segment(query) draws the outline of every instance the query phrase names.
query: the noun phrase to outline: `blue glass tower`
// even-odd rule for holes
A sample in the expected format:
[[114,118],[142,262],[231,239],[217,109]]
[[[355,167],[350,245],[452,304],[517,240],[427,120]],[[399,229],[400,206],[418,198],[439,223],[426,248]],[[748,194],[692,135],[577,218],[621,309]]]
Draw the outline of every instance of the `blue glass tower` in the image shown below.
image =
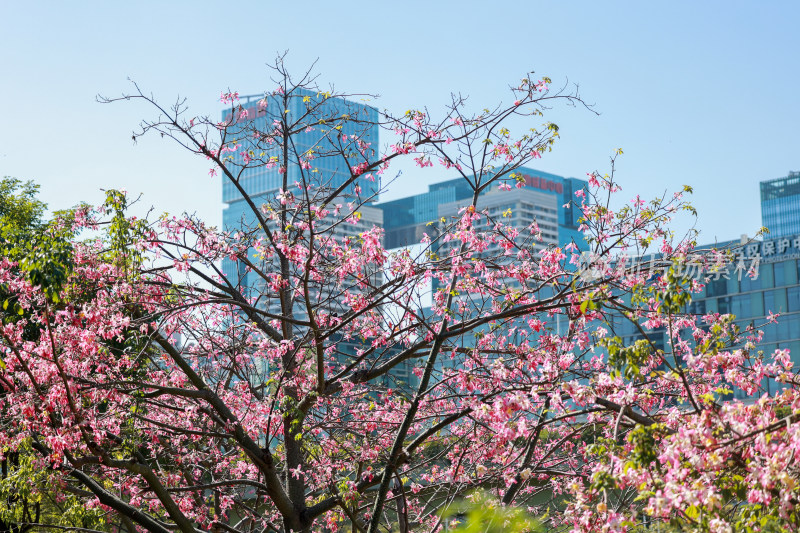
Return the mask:
[[787,177],[760,182],[762,225],[768,228],[771,236],[778,237],[800,233],[800,172],[789,172]]
[[[298,88],[291,91],[286,99],[280,94],[248,96],[240,99],[241,108],[227,109],[222,114],[222,123],[226,125],[226,145],[235,147],[222,156],[229,157],[231,171],[238,174],[238,183],[257,206],[274,200],[283,185],[285,171],[289,189],[302,182],[310,186],[318,198],[326,196],[344,184],[351,176],[351,167],[366,161],[373,162],[377,160],[378,146],[378,110],[366,104],[329,96],[323,93]],[[223,230],[228,231],[254,227],[255,219],[251,209],[235,184],[229,179],[223,177],[222,200],[227,206],[223,211]],[[352,184],[341,191],[342,200],[357,198],[366,203],[376,202],[380,184],[380,177],[372,172],[360,177]],[[282,121],[294,125],[288,137],[290,145],[288,163],[283,161],[284,154],[279,143],[268,144],[256,132],[274,134]],[[241,286],[251,286],[244,271],[238,272],[234,261],[224,260],[223,271],[230,279],[239,279]],[[301,168],[298,155],[311,155],[311,168]],[[359,154],[357,141],[364,143],[367,149]],[[347,158],[342,154],[351,154],[356,157]]]

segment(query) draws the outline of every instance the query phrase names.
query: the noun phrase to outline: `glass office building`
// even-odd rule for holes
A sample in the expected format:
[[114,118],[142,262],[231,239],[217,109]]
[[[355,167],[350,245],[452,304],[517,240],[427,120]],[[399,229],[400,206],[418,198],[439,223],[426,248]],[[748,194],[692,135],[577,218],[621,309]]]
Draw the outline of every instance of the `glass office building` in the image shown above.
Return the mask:
[[[430,185],[428,192],[382,203],[378,206],[384,210],[385,248],[395,248],[420,242],[423,234],[431,230],[426,224],[437,220],[446,213],[440,211],[446,205],[449,213],[453,205],[465,204],[471,200],[473,192],[467,181],[461,177]],[[525,180],[526,187],[512,190],[522,194],[526,191],[534,191],[553,197],[556,212],[551,214],[558,227],[556,241],[562,245],[574,240],[579,245],[583,243],[583,237],[577,229],[581,211],[573,206],[576,191],[588,186],[586,181],[573,178],[567,178],[521,166],[516,172]],[[495,193],[497,187],[486,191],[483,195]]]
[[[694,295],[687,311],[699,315],[711,313],[732,314],[736,316],[735,322],[741,327],[753,325],[765,332],[758,348],[771,355],[776,349],[789,349],[795,368],[800,367],[800,172],[789,172],[786,177],[760,182],[762,224],[770,230],[763,240],[757,241],[726,242],[698,248],[730,248],[737,251],[733,263],[705,281],[703,292]],[[635,325],[620,319],[620,334],[628,344],[641,337]],[[659,348],[663,348],[666,341],[665,332],[654,331],[654,337]],[[767,390],[774,393],[777,389],[776,383],[764,383]],[[750,267],[757,271],[757,276],[751,277],[746,274]],[[777,322],[768,321],[770,313],[778,314]]]
[[768,227],[770,236],[778,237],[800,233],[800,172],[789,172],[786,177],[760,182],[760,190],[762,221],[762,225]]
[[[228,109],[222,113],[222,124],[228,124],[228,144],[235,138],[240,142],[232,153],[234,167],[244,162],[243,157],[250,150],[254,150],[252,157],[265,160],[271,155],[280,156],[280,147],[257,143],[253,138],[254,131],[273,132],[284,114],[288,123],[298,122],[291,137],[292,145],[289,158],[296,159],[295,155],[313,150],[316,158],[312,160],[313,171],[302,171],[296,160],[286,165],[289,185],[306,181],[318,188],[333,190],[350,178],[351,165],[359,160],[354,158],[349,161],[337,154],[340,149],[355,152],[354,136],[368,144],[371,150],[366,156],[372,162],[377,161],[378,139],[378,112],[374,107],[340,98],[325,98],[318,93],[297,88],[292,92],[285,110],[282,95],[243,97],[240,101],[244,112]],[[283,177],[279,165],[252,164],[242,172],[239,182],[250,196],[276,192],[282,187]],[[375,201],[380,187],[379,176],[374,176],[374,181],[361,177],[354,183],[361,188],[360,197],[370,202]],[[229,204],[241,200],[241,195],[235,185],[224,179],[222,187],[223,202]],[[334,131],[331,124],[320,123],[338,119],[345,115],[350,119],[336,124],[342,128]],[[343,193],[353,195],[354,191],[351,186]],[[234,119],[232,113],[239,114]]]
[[[735,322],[742,328],[753,324],[765,333],[757,348],[770,355],[777,349],[789,349],[795,367],[800,367],[800,275],[800,235],[786,237],[756,242],[744,247],[743,254],[748,265],[758,257],[757,277],[735,274],[735,267],[731,266],[726,273],[707,282],[703,292],[695,296],[689,310],[693,313],[729,313],[736,316]],[[764,382],[767,392],[774,393],[779,389],[775,382]],[[767,323],[770,312],[780,315],[775,323]],[[791,245],[782,249],[782,253],[774,253],[787,239]]]
[[[294,89],[285,106],[283,95],[261,95],[241,97],[238,102],[243,107],[222,111],[222,123],[227,125],[228,146],[234,140],[239,141],[229,153],[231,171],[240,171],[239,184],[257,205],[274,202],[283,182],[282,163],[270,164],[270,157],[281,158],[280,147],[258,140],[255,132],[273,132],[283,116],[290,123],[299,122],[291,139],[293,144],[285,170],[290,189],[296,182],[312,185],[313,194],[324,196],[335,190],[351,177],[351,166],[366,159],[371,162],[377,161],[379,131],[377,109],[368,105],[339,98],[328,98],[323,94],[302,89]],[[226,206],[223,211],[223,227],[224,231],[249,230],[255,227],[255,216],[235,184],[229,179],[222,177],[222,199]],[[342,202],[357,199],[369,204],[358,210],[364,215],[358,231],[364,231],[374,224],[381,225],[382,217],[380,211],[370,206],[376,201],[380,186],[380,177],[373,173],[359,178],[341,192]],[[223,260],[223,272],[231,279],[238,279],[242,287],[252,287],[255,280],[250,280],[245,270],[231,260]],[[370,146],[364,155],[349,159],[342,157],[340,150],[356,152],[355,138]],[[312,168],[303,169],[297,161],[296,154],[305,154],[313,150]],[[245,165],[247,158],[252,158],[250,165]],[[340,121],[343,116],[349,117],[347,121]],[[334,125],[342,127],[334,130]]]
[[[735,315],[735,323],[742,328],[753,325],[764,332],[763,338],[758,344],[758,349],[769,355],[777,349],[789,349],[795,366],[800,368],[800,234],[746,243],[735,242],[719,243],[713,246],[718,249],[729,248],[737,250],[733,260],[714,274],[704,274],[704,289],[699,293],[694,294],[686,312],[700,316],[715,313]],[[624,344],[629,345],[644,337],[636,326],[627,319],[620,316],[613,318],[615,334],[623,338]],[[647,332],[657,349],[669,351],[667,333],[664,328]],[[764,386],[768,392],[777,392],[777,383],[765,381]],[[770,322],[768,316],[771,312],[779,315],[776,322]],[[758,275],[751,277],[746,274],[752,268]],[[696,277],[689,274],[690,267],[685,273],[690,277]],[[711,245],[698,248],[712,248]]]
[[[736,315],[736,322],[742,327],[750,324],[763,325],[764,337],[759,348],[767,352],[787,348],[792,350],[792,358],[796,365],[800,365],[800,271],[800,234],[754,242],[744,246],[741,251],[741,257],[748,266],[756,265],[758,275],[751,278],[733,265],[725,271],[707,282],[703,293],[694,297],[690,311],[697,313],[728,313]],[[766,324],[769,312],[780,313],[777,323]]]

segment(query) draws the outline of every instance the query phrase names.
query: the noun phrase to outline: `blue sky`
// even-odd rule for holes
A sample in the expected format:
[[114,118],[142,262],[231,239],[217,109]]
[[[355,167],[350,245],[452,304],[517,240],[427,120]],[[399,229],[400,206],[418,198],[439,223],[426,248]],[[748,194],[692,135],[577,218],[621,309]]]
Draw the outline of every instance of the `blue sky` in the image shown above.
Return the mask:
[[[607,171],[609,157],[618,146],[625,152],[617,167],[625,199],[637,194],[649,197],[692,184],[704,243],[754,233],[760,225],[758,182],[800,169],[800,59],[796,31],[800,18],[800,3],[792,2],[439,2],[241,2],[229,3],[195,2],[4,2],[0,7],[0,118],[0,174],[35,180],[42,185],[42,197],[54,210],[82,201],[102,202],[101,188],[123,188],[142,197],[140,208],[153,205],[157,212],[195,212],[213,224],[221,221],[220,182],[207,176],[208,165],[158,137],[147,138],[134,145],[129,135],[142,118],[153,118],[152,110],[134,103],[97,104],[95,94],[115,96],[129,89],[128,76],[165,103],[186,96],[193,113],[219,116],[219,91],[229,88],[248,94],[271,88],[265,64],[287,49],[289,67],[299,72],[316,59],[320,82],[343,91],[381,94],[376,106],[397,112],[424,106],[435,112],[454,91],[466,94],[477,108],[509,100],[506,88],[531,69],[560,83],[577,83],[585,100],[594,104],[599,116],[578,108],[556,107],[545,117],[561,126],[562,140],[536,167],[555,174],[580,177],[593,170]],[[408,169],[385,198],[422,191],[437,175]],[[690,221],[684,220],[675,227],[685,229]]]

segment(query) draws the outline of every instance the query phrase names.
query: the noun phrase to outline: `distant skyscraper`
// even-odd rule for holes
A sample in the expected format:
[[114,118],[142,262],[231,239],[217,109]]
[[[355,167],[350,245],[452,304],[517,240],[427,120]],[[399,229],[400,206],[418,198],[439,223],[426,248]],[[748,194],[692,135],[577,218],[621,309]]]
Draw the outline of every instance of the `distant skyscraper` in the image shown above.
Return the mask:
[[[581,212],[573,206],[574,192],[588,186],[586,181],[573,178],[566,178],[532,169],[522,167],[516,171],[525,181],[526,187],[509,191],[503,195],[504,210],[510,208],[515,219],[521,226],[526,226],[536,219],[547,243],[564,245],[573,240],[579,245],[584,241],[578,229]],[[440,217],[453,214],[457,211],[456,207],[465,207],[474,193],[465,179],[457,178],[430,185],[428,192],[382,203],[378,206],[384,210],[385,245],[388,249],[418,243],[424,234],[430,232],[429,222],[437,221]],[[483,193],[477,208],[497,207],[498,191],[496,186]]]
[[[357,159],[347,159],[341,155],[340,149],[355,151],[355,138],[371,146],[365,155],[370,162],[377,160],[378,146],[378,110],[368,105],[339,98],[330,98],[320,93],[303,89],[293,89],[286,106],[282,95],[260,95],[241,97],[239,101],[243,109],[227,109],[222,114],[222,122],[229,125],[227,129],[228,145],[235,139],[239,142],[230,153],[233,171],[242,169],[237,181],[257,206],[274,201],[282,186],[285,171],[289,188],[305,179],[321,196],[335,190],[351,177],[351,166],[359,163]],[[222,199],[226,206],[223,211],[223,227],[225,231],[248,230],[255,226],[255,216],[237,187],[230,179],[222,181]],[[353,184],[342,191],[340,204],[357,199],[370,204],[376,200],[380,185],[379,175],[372,173],[358,178]],[[289,124],[298,123],[291,137],[292,147],[287,165],[283,161],[278,145],[265,143],[254,135],[256,131],[266,133],[273,132],[284,117]],[[382,223],[382,213],[376,208],[365,205],[358,209],[362,217],[357,229],[347,224],[338,225],[336,230],[355,234]],[[257,277],[233,261],[224,260],[223,271],[231,280],[239,280],[240,286],[256,288]],[[313,153],[312,168],[303,170],[298,162],[298,155]],[[243,165],[249,157],[253,159],[251,165]],[[270,159],[273,155],[279,163],[271,164]],[[341,129],[333,129],[333,118]],[[348,116],[348,121],[340,122],[342,116]]]
[[[521,231],[518,240],[523,241],[531,236],[527,229],[535,219],[541,235],[541,241],[535,241],[531,242],[535,250],[543,249],[550,245],[559,245],[558,202],[557,196],[527,187],[522,189],[502,190],[496,187],[480,197],[478,207],[480,211],[487,210],[490,220],[482,217],[475,225],[476,231],[489,231],[497,221]],[[451,221],[458,217],[461,210],[464,206],[464,201],[456,201],[440,205],[439,210],[439,216]],[[499,247],[495,245],[489,248],[490,253]]]
[[780,237],[800,233],[800,172],[790,172],[786,177],[761,182],[760,187],[762,224],[768,228],[770,237]]

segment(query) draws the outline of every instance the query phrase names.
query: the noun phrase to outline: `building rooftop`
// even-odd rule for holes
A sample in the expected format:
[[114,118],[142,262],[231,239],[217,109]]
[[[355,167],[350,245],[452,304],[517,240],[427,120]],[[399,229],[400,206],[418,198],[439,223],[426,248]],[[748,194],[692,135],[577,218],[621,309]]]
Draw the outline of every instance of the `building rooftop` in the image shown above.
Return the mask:
[[760,185],[761,201],[771,200],[788,196],[800,195],[800,172],[793,171],[789,171],[787,176],[770,180],[762,181]]

